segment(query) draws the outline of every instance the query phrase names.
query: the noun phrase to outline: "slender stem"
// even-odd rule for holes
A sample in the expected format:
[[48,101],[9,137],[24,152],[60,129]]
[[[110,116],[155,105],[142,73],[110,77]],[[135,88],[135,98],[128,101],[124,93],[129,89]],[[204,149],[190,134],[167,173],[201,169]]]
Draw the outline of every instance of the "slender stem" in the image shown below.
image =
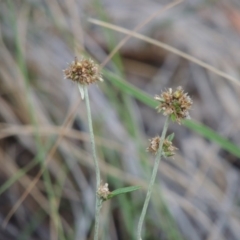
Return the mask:
[[100,185],[100,173],[99,166],[97,158],[96,151],[95,143],[93,129],[91,113],[91,111],[88,92],[87,86],[83,86],[84,88],[84,92],[86,103],[87,112],[89,128],[90,136],[91,143],[93,156],[95,168],[96,178],[96,187],[98,188]]
[[90,136],[91,143],[93,156],[95,168],[96,178],[96,192],[95,211],[95,225],[94,236],[94,240],[98,240],[98,239],[99,219],[101,206],[102,206],[102,202],[99,198],[97,192],[98,189],[100,185],[100,171],[96,153],[95,143],[93,130],[91,112],[89,99],[87,86],[83,86],[86,103],[87,112],[89,128]]
[[144,204],[140,217],[138,225],[137,235],[137,239],[139,240],[143,240],[141,238],[141,234],[144,220],[149,203],[151,196],[153,188],[157,173],[160,161],[161,160],[163,143],[165,138],[169,122],[169,118],[168,116],[165,122],[161,137],[159,148],[155,159],[154,167],[152,173],[152,174],[148,188],[148,189]]
[[98,240],[99,226],[100,211],[102,206],[102,200],[98,198],[97,199],[97,203],[95,217],[95,223],[94,236],[94,240]]

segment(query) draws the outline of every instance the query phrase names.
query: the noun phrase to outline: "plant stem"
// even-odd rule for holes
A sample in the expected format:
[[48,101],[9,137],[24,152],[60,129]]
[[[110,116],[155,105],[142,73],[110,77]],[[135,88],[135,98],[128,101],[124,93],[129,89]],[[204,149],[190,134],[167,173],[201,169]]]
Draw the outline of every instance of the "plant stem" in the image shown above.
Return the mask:
[[166,118],[168,119],[166,119],[162,133],[158,151],[155,160],[154,167],[152,173],[152,174],[148,188],[148,189],[144,204],[140,217],[138,225],[137,235],[137,239],[139,240],[143,240],[141,238],[141,234],[144,220],[149,203],[151,196],[154,184],[158,170],[158,169],[162,154],[162,150],[163,144],[166,134],[169,122],[169,117]]
[[95,223],[94,236],[94,240],[98,240],[99,226],[100,211],[102,206],[102,200],[98,198],[97,197],[96,202],[97,202],[95,216]]
[[86,103],[87,112],[89,128],[90,136],[91,143],[93,156],[95,168],[96,180],[96,191],[95,210],[95,223],[94,236],[94,240],[98,240],[99,218],[100,212],[100,210],[102,205],[102,201],[100,200],[98,196],[97,191],[100,185],[100,171],[96,153],[95,143],[93,130],[91,112],[89,99],[87,86],[83,86]]

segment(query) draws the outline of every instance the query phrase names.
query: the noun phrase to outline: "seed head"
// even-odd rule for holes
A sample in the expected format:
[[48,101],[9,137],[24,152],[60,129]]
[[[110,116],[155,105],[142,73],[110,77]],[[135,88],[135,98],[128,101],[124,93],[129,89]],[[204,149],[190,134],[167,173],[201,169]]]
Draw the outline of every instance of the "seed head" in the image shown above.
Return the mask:
[[193,103],[191,99],[188,95],[188,94],[183,91],[182,87],[179,86],[174,92],[173,92],[171,88],[161,94],[160,96],[156,95],[155,99],[161,103],[157,106],[157,111],[159,112],[163,112],[164,116],[170,115],[173,121],[177,121],[180,125],[182,120],[183,119],[190,118],[189,114],[188,110],[189,111]]
[[98,81],[103,81],[100,70],[98,65],[94,63],[94,61],[90,59],[83,59],[80,61],[79,62],[76,56],[75,59],[71,64],[70,64],[68,68],[64,70],[65,78],[66,79],[68,79],[80,84],[81,85],[88,85],[94,83]]
[[[172,145],[172,142],[166,139],[165,139],[163,143],[162,151],[162,155],[166,157],[171,157],[175,155],[175,150],[177,150],[177,148]],[[159,146],[161,139],[159,136],[157,136],[149,140],[150,142],[149,148],[148,146],[147,151],[152,153],[157,154],[157,152],[159,148]]]
[[99,196],[102,200],[107,200],[107,198],[110,193],[108,186],[108,183],[103,184],[101,183],[99,187],[97,192]]

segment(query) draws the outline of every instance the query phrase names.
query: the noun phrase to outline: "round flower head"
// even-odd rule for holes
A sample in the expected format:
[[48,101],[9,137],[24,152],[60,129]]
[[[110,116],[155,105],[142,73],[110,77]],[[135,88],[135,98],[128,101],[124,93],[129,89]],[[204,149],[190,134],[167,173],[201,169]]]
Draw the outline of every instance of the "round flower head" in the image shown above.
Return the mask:
[[71,64],[70,64],[68,68],[64,70],[65,78],[65,79],[69,79],[81,85],[88,85],[94,83],[98,81],[103,81],[98,65],[94,63],[94,61],[90,59],[83,59],[80,61],[79,62],[76,56],[75,59]]
[[188,94],[183,91],[182,87],[178,87],[174,93],[171,88],[161,94],[160,96],[156,95],[155,99],[160,102],[160,103],[157,107],[158,112],[163,112],[164,116],[170,115],[172,120],[177,121],[180,125],[182,119],[190,118],[189,114],[188,110],[189,111],[192,105],[192,101]]
[[[175,155],[175,150],[177,150],[177,148],[172,145],[172,142],[167,139],[165,139],[163,143],[162,151],[162,155],[166,157],[171,157]],[[157,136],[149,140],[150,142],[149,148],[148,146],[147,151],[152,153],[157,154],[157,152],[159,148],[159,146],[161,139],[159,136]]]
[[101,183],[99,187],[97,192],[99,196],[102,200],[107,200],[107,198],[110,193],[108,186],[108,183],[103,184]]

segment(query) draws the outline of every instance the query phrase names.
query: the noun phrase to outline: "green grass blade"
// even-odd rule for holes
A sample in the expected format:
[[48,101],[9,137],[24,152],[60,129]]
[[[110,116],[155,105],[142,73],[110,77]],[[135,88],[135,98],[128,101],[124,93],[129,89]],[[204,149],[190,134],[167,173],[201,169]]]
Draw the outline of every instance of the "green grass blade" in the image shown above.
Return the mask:
[[185,126],[201,135],[214,142],[215,142],[219,145],[225,150],[240,158],[240,147],[237,146],[227,139],[223,137],[213,130],[207,126],[202,124],[195,121],[189,120],[185,120],[184,123]]
[[108,195],[108,199],[110,199],[120,194],[123,194],[138,190],[138,189],[142,188],[139,186],[131,186],[129,187],[119,188],[113,191]]

